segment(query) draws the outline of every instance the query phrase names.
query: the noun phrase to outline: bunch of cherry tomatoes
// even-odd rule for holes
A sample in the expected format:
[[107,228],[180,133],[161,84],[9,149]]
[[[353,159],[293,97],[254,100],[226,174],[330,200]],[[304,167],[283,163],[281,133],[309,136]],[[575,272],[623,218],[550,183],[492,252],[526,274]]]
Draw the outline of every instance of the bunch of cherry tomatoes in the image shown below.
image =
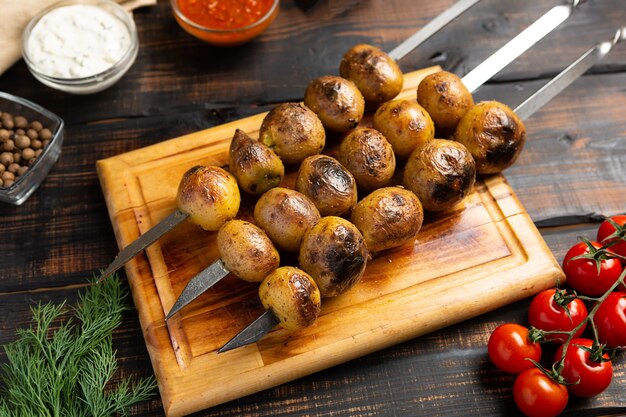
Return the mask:
[[[488,352],[491,360],[500,370],[517,375],[513,388],[513,397],[519,409],[528,417],[550,417],[558,415],[565,409],[570,395],[593,397],[604,391],[610,384],[613,374],[612,362],[618,350],[626,348],[626,215],[609,217],[599,226],[596,242],[583,239],[568,250],[563,262],[563,268],[567,279],[568,289],[553,288],[541,292],[532,299],[528,314],[529,328],[513,323],[502,324],[493,331],[488,342]],[[559,345],[550,368],[541,365],[542,351],[541,343],[553,342]],[[589,338],[583,337],[584,329],[588,329]]]

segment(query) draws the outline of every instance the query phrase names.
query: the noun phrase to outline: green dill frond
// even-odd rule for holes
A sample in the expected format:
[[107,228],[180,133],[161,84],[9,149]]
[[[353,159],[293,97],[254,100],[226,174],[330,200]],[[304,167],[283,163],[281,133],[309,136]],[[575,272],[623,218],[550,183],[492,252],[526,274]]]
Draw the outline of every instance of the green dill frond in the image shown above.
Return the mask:
[[[121,323],[127,294],[118,277],[114,276],[99,284],[90,286],[80,295],[78,304],[70,310],[64,304],[39,304],[31,308],[32,314],[32,324],[27,328],[17,330],[18,339],[4,346],[7,360],[0,368],[0,417],[96,417],[127,416],[131,406],[154,395],[157,383],[153,377],[138,380],[133,385],[130,379],[123,379],[114,387],[111,382],[118,368],[116,357],[112,344],[112,333]],[[73,313],[73,318],[61,319],[68,313]]]

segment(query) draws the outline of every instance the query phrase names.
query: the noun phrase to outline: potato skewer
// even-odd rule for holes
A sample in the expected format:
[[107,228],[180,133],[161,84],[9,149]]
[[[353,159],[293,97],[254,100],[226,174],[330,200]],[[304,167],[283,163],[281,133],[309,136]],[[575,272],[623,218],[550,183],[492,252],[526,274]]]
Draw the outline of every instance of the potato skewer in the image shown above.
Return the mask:
[[[612,48],[619,42],[626,40],[626,27],[619,28],[612,40],[601,43],[590,49],[577,60],[545,85],[522,104],[515,109],[522,119],[529,117],[544,104],[563,90],[587,70],[609,53]],[[271,316],[272,313],[266,311],[260,318],[256,320],[234,337],[217,352],[222,352],[254,342],[258,340],[275,326],[277,322],[275,318],[268,318],[263,316]]]
[[123,249],[120,252],[114,260],[100,276],[96,282],[100,282],[118,270],[127,262],[170,230],[186,219],[208,231],[218,230],[226,221],[235,218],[239,209],[240,201],[240,195],[235,176],[218,167],[195,166],[184,173],[178,188],[176,200],[178,207],[175,211]]
[[279,324],[288,330],[298,330],[312,325],[318,317],[321,310],[321,294],[313,278],[305,272],[295,267],[281,267],[269,275],[261,284],[259,288],[259,296],[266,311],[217,351],[220,353],[255,342],[265,335],[269,331]]
[[279,266],[279,255],[274,245],[287,252],[297,252],[305,232],[319,221],[320,215],[313,203],[304,195],[294,190],[276,187],[263,194],[256,204],[254,212],[255,220],[261,227],[239,220],[233,220],[223,225],[218,232],[217,243],[221,258],[213,263],[191,279],[167,315],[167,320],[226,276],[231,271],[244,280],[251,282],[260,282],[269,274]]

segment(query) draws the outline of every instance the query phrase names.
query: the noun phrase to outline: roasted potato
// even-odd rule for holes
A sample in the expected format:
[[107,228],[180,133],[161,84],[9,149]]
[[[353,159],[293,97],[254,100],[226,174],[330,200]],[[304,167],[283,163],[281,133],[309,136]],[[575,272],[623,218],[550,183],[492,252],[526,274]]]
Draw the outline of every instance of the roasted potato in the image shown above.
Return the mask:
[[304,99],[304,104],[314,112],[320,119],[324,127],[330,130],[338,132],[345,132],[356,127],[362,119],[364,112],[364,100],[362,94],[353,82],[337,76],[322,76],[311,81],[306,88]]
[[421,228],[424,214],[420,200],[411,192],[401,187],[385,187],[374,191],[358,203],[351,214],[351,222],[361,231],[368,249],[372,252],[377,252],[399,246],[409,241],[415,237]]
[[229,153],[229,167],[230,171],[237,179],[240,189],[250,194],[256,195],[260,195],[270,189],[279,185],[283,179],[285,170],[281,159],[271,150],[263,144],[249,137],[246,133],[239,129],[237,129],[231,142]]
[[403,83],[403,76],[402,72],[394,59],[378,48],[371,45],[363,44],[359,44],[347,51],[340,63],[340,74],[342,77],[353,81],[361,92],[366,102],[377,104],[391,100],[399,94],[402,89]]
[[217,243],[221,257],[227,269],[242,279],[249,282],[261,282],[271,272],[279,267],[280,261],[279,253],[265,232],[254,224],[241,220],[234,219],[227,222],[219,229],[217,236]]
[[298,191],[280,187],[271,189],[261,196],[254,207],[254,220],[264,230],[279,249],[289,252],[297,253],[304,233],[319,221],[321,217],[318,210],[310,199]]
[[208,231],[216,231],[227,221],[236,217],[240,204],[240,194],[235,177],[228,172],[218,167],[194,166],[185,173],[178,187],[176,200],[179,209],[189,215],[190,221]]
[[396,165],[396,160],[392,147],[385,137],[377,130],[370,128],[357,128],[348,134],[342,141],[338,149],[337,158],[341,164],[351,172],[355,179],[358,186],[365,190],[373,190],[388,185],[395,171]]
[[364,274],[367,262],[368,252],[362,235],[355,225],[340,217],[329,216],[323,218],[314,226],[305,233],[299,250],[299,266],[313,277],[320,290],[322,297],[332,297],[342,294],[357,283]]
[[375,112],[373,121],[375,129],[382,133],[391,145],[397,158],[402,159],[407,159],[416,147],[434,138],[435,130],[433,121],[427,111],[414,100],[395,100],[384,103]]
[[357,186],[353,175],[334,158],[324,155],[314,155],[304,160],[298,170],[295,189],[310,198],[317,208],[322,216],[341,215],[348,213],[357,202]]
[[313,324],[321,311],[321,294],[314,280],[305,272],[297,268],[288,266],[276,269],[266,277],[259,287],[259,297],[265,309],[271,309],[279,320],[282,327],[288,330],[297,330],[305,328]]
[[437,128],[447,132],[452,133],[461,118],[471,107],[474,104],[472,95],[467,89],[460,78],[451,72],[441,71],[426,76],[420,83],[417,92],[417,101],[429,113]]
[[477,172],[481,174],[488,174],[497,173],[511,166],[517,159],[524,145],[526,137],[526,131],[523,122],[508,106],[496,101],[488,101],[479,103],[472,107],[461,119],[454,133],[454,139],[465,146],[475,159]]
[[402,184],[417,195],[425,209],[431,211],[443,211],[451,208],[462,200],[470,191],[475,181],[476,173],[475,162],[469,151],[461,144],[454,141],[442,139],[435,139],[419,147],[412,153],[406,165]]
[[308,156],[319,154],[325,146],[326,134],[322,123],[316,114],[301,103],[284,103],[275,107],[267,114],[262,123],[259,134],[259,140],[275,152],[286,164],[298,164]]

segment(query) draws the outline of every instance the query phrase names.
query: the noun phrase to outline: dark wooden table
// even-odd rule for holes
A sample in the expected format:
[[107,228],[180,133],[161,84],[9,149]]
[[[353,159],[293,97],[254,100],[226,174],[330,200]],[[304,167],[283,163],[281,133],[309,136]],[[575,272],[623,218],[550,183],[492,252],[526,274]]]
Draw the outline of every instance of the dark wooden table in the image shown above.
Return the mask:
[[[38,191],[21,207],[0,204],[0,344],[14,340],[16,329],[30,322],[30,306],[37,301],[74,301],[89,276],[110,262],[118,250],[95,170],[95,161],[266,110],[281,102],[301,99],[307,82],[317,75],[338,73],[338,62],[345,51],[358,42],[372,43],[389,50],[452,4],[454,0],[283,0],[278,18],[264,35],[251,43],[234,49],[216,49],[184,34],[173,19],[168,1],[134,12],[141,44],[138,60],[121,82],[107,91],[89,96],[71,96],[42,86],[29,73],[21,61],[0,77],[0,90],[32,100],[60,115],[68,124],[62,156]],[[518,415],[512,397],[513,377],[500,372],[487,360],[486,345],[491,330],[504,321],[526,322],[528,299],[474,319],[290,383],[201,412],[197,416],[410,416]],[[594,236],[599,216],[626,212],[626,45],[620,45],[601,63],[527,121],[528,143],[516,165],[504,173],[559,261],[579,235]],[[609,39],[626,20],[625,0],[590,0],[568,21],[477,92],[476,99],[496,99],[515,106],[595,43]],[[462,76],[560,0],[485,0],[401,61],[404,72],[436,64]],[[564,415],[587,416],[626,413],[626,357],[617,359],[614,381],[607,391],[594,399],[572,399]],[[132,309],[113,338],[124,374],[148,375],[152,372],[136,315]],[[163,416],[159,397],[136,408],[135,416]]]

